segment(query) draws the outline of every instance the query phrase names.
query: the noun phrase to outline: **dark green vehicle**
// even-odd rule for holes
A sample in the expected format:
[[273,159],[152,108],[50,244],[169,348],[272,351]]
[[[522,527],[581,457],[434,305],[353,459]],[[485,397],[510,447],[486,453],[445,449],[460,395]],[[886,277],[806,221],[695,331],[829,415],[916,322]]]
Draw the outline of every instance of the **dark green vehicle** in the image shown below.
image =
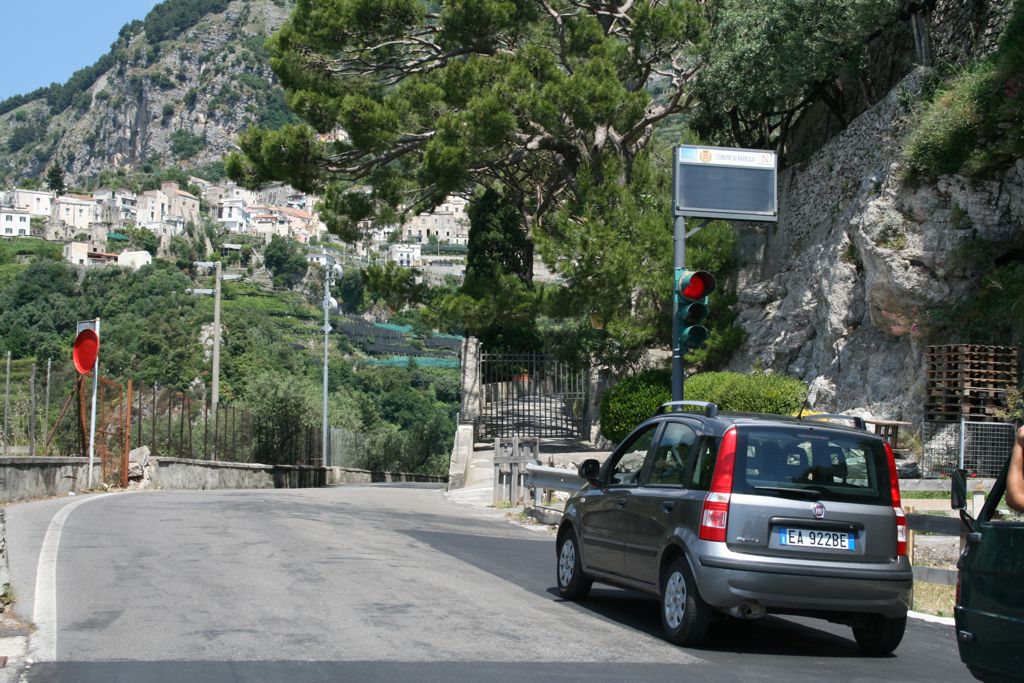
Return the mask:
[[952,482],[952,507],[959,510],[968,532],[963,552],[958,563],[959,571],[955,612],[956,631],[961,659],[977,679],[985,681],[1024,680],[1024,515],[1011,510],[1004,500],[1008,461],[975,521],[966,511],[966,474],[964,470],[955,471]]

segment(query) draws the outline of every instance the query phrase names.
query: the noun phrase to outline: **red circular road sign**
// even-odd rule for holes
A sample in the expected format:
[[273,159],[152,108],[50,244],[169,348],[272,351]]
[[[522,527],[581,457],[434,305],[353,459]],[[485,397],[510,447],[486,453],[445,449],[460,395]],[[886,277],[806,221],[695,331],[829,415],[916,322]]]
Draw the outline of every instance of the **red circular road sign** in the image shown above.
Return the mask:
[[94,329],[83,329],[77,336],[73,345],[73,359],[75,367],[80,374],[87,374],[93,370],[98,353],[99,345],[99,337]]

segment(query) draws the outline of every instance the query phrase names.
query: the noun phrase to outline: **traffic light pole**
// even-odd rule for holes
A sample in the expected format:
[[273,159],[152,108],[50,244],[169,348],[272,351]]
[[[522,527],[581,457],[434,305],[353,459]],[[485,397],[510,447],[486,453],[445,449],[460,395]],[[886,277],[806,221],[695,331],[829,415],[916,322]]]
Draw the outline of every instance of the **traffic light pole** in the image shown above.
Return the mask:
[[[681,322],[679,316],[680,297],[674,285],[673,290],[672,324],[672,401],[679,401],[684,400],[684,366],[683,351],[681,341]],[[684,216],[676,216],[674,220],[673,246],[674,276],[673,283],[678,282],[678,278],[685,267],[685,254],[686,224]]]

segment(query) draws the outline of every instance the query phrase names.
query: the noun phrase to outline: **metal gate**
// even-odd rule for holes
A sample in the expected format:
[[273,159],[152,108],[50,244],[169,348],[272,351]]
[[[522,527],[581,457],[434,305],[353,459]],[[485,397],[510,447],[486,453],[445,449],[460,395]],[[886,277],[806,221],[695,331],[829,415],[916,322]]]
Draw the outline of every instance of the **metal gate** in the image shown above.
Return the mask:
[[588,372],[543,354],[527,353],[481,353],[479,363],[480,393],[480,415],[477,425],[477,438],[483,440],[512,436],[587,439],[589,429],[588,402]]

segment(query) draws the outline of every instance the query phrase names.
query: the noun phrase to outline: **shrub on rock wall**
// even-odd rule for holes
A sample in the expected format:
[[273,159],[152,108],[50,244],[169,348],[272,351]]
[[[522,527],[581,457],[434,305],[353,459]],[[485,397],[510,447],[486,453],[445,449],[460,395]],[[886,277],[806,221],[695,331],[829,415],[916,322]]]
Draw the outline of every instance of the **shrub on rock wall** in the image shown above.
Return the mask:
[[[686,379],[684,389],[685,399],[714,402],[724,411],[782,414],[793,414],[799,410],[807,394],[807,385],[800,380],[786,376],[757,373],[750,374],[731,372],[708,372],[694,375]],[[601,403],[601,432],[610,441],[619,442],[639,423],[653,414],[659,405],[671,400],[671,373],[667,370],[649,370],[630,377],[617,384],[606,392]]]

